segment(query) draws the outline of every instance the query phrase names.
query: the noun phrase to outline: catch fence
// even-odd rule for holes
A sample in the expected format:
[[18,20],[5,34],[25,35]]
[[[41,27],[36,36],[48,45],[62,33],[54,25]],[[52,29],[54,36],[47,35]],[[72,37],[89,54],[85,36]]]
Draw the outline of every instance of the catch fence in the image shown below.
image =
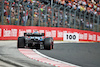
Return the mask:
[[72,8],[69,6],[60,5],[55,3],[54,3],[51,8],[50,3],[46,4],[38,1],[35,1],[31,3],[27,2],[23,2],[23,0],[19,0],[18,2],[14,2],[13,0],[9,0],[6,4],[6,1],[4,0],[0,2],[0,25],[13,25],[28,26],[38,26],[53,27],[58,27],[71,28],[83,30],[87,30],[91,31],[100,32],[100,15],[96,14],[86,11],[80,11],[82,10]]

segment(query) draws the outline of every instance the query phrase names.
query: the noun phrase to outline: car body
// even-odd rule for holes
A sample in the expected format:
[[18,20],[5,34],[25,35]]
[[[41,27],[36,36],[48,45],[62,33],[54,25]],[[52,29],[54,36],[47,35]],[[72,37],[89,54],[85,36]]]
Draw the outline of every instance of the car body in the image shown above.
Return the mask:
[[24,33],[24,36],[20,37],[18,37],[17,46],[17,48],[28,48],[26,47],[30,48],[41,49],[45,49],[49,50],[53,49],[53,38],[51,37],[46,37],[45,38],[44,33]]

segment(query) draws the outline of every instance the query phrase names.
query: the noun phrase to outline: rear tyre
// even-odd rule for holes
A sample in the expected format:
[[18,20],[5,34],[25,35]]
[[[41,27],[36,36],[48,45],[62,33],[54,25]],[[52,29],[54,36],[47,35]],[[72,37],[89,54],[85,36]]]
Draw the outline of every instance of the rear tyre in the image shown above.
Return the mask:
[[25,38],[23,37],[18,37],[18,41],[17,48],[24,48],[25,44]]
[[51,50],[52,48],[52,39],[50,38],[45,38],[44,43],[44,49]]

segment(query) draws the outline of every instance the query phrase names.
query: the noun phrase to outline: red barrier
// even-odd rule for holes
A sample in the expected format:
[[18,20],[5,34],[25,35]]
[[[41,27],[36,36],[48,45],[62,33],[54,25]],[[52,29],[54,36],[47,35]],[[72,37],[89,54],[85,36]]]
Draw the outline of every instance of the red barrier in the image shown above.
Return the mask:
[[50,27],[45,27],[31,26],[21,26],[7,25],[0,25],[0,40],[18,40],[16,39],[20,36],[23,36],[24,31],[25,32],[29,32],[33,33],[35,29],[36,30],[37,28],[38,32],[43,33],[45,33],[45,36],[48,37],[52,36],[54,39],[55,40],[63,40],[63,33],[79,33],[79,41],[87,41],[100,42],[100,32],[97,32],[87,31],[75,29],[65,28]]

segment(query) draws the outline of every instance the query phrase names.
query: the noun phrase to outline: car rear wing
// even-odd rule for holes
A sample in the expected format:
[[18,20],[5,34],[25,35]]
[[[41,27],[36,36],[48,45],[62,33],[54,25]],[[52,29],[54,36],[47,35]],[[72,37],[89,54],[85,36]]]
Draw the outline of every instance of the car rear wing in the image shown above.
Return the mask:
[[45,34],[43,33],[24,33],[24,36],[45,36]]

